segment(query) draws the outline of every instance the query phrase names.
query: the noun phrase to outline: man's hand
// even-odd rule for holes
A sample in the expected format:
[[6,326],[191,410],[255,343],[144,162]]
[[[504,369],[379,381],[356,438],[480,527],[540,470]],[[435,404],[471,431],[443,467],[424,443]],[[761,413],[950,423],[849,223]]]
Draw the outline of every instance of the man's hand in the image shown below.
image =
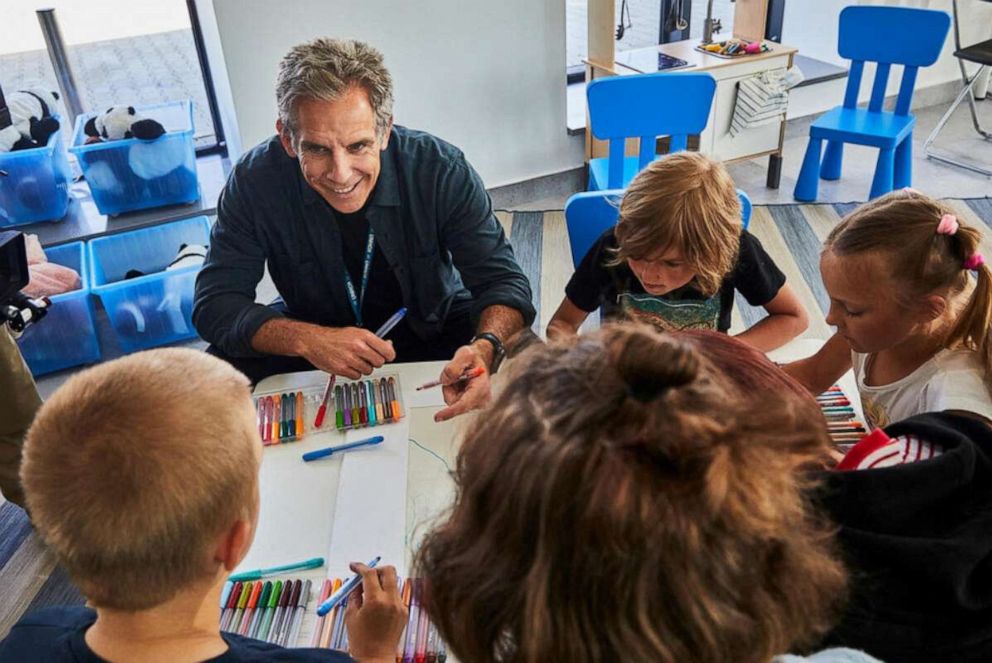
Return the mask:
[[396,355],[391,342],[379,338],[368,330],[354,327],[332,328],[309,326],[302,339],[301,355],[316,367],[331,374],[338,375],[351,379],[358,379],[363,375],[367,375],[384,364],[394,360]]
[[[489,365],[491,361],[491,346],[486,340],[479,343],[459,348],[450,362],[444,368],[441,375],[443,385],[443,397],[448,406],[434,415],[435,422],[442,422],[469,411],[483,407],[487,404],[491,396]],[[479,366],[484,369],[480,376],[460,383],[455,383],[464,373]]]
[[395,568],[390,565],[374,569],[360,563],[352,563],[350,569],[362,576],[362,584],[350,595],[345,616],[350,654],[355,659],[363,663],[386,661],[392,663],[395,659],[397,646],[407,620],[407,611],[401,596]]

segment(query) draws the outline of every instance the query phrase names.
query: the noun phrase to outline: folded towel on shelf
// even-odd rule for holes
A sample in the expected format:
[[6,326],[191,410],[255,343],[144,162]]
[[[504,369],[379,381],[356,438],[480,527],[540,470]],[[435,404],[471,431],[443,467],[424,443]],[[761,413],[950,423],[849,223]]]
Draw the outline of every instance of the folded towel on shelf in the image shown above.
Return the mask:
[[778,121],[787,110],[788,104],[788,90],[803,80],[802,72],[796,66],[788,70],[781,68],[761,72],[739,82],[734,114],[729,131],[731,138],[749,128]]

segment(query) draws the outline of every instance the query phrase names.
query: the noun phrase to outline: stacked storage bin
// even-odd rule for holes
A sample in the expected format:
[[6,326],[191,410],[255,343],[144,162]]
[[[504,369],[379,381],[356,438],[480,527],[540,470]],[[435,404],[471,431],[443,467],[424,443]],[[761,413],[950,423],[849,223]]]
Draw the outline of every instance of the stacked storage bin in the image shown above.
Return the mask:
[[81,286],[79,290],[50,297],[52,304],[46,316],[26,329],[18,341],[22,355],[35,376],[75,366],[99,361],[101,354],[94,323],[93,310],[86,256],[83,242],[75,242],[45,250],[49,261],[72,269],[80,274]]
[[0,154],[0,227],[23,225],[41,221],[60,220],[66,213],[69,201],[70,170],[60,130],[50,137],[47,146]]
[[167,205],[194,202],[201,197],[196,172],[192,104],[189,100],[154,105],[135,107],[137,113],[162,124],[167,133],[159,138],[151,141],[143,141],[135,138],[86,144],[85,124],[95,113],[77,116],[72,145],[68,150],[76,155],[97,207],[102,214],[115,215],[130,211]]
[[[209,223],[207,217],[201,216],[157,226],[94,239],[88,243],[92,292],[100,298],[124,352],[131,352],[196,337],[191,319],[194,284],[200,266],[167,270],[182,245],[206,245],[209,240]],[[136,271],[144,274],[127,279],[129,272]]]

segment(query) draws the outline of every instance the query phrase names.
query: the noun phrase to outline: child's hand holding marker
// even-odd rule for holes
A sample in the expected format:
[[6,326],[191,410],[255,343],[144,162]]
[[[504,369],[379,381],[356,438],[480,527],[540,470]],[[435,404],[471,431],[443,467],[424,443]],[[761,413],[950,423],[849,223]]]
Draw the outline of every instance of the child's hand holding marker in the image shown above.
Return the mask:
[[479,356],[470,347],[466,346],[458,350],[452,360],[444,369],[441,376],[437,382],[442,386],[444,401],[448,406],[434,415],[435,422],[445,421],[465,412],[482,407],[487,403],[491,395],[489,375]]
[[372,568],[360,563],[353,563],[349,568],[361,576],[361,585],[349,596],[345,617],[348,634],[349,652],[352,657],[364,663],[395,660],[397,645],[407,623],[407,610],[401,596],[395,568],[391,566]]
[[416,388],[419,391],[440,386],[451,386],[461,384],[482,375],[486,370],[481,366],[477,366],[463,373],[460,377],[449,383],[447,383],[440,379],[428,382]]

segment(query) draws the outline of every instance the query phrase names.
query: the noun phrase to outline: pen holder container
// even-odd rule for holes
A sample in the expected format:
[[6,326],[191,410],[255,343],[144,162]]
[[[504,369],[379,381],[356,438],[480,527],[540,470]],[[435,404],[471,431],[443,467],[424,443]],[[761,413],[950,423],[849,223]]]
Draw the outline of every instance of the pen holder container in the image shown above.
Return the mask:
[[404,418],[406,413],[399,376],[388,373],[358,380],[336,380],[335,386],[328,398],[327,406],[321,426],[317,427],[315,423],[322,402],[325,386],[315,386],[284,392],[255,392],[255,403],[259,433],[265,445],[296,441],[309,434],[373,427],[396,422]]

